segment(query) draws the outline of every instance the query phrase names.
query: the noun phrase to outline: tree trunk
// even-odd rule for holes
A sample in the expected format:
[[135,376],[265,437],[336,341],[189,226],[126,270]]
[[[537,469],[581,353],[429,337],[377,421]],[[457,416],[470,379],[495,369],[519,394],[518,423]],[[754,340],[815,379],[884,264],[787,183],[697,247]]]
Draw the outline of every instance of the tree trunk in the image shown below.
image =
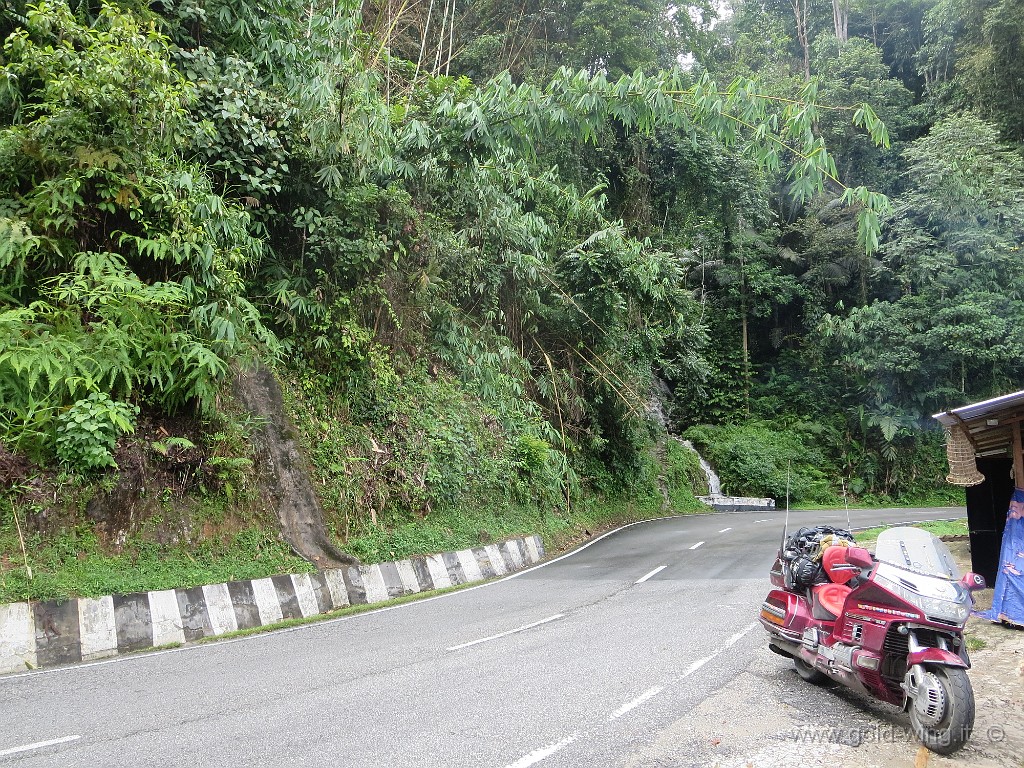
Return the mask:
[[835,33],[836,37],[840,44],[845,44],[848,39],[849,0],[832,0]]
[[742,254],[740,258],[741,277],[740,281],[741,301],[741,321],[744,401],[746,415],[750,416],[750,369],[748,323],[747,293],[745,263],[745,259]]
[[805,80],[810,80],[809,25],[809,0],[791,0],[791,4],[794,11],[797,38],[801,46],[803,54],[803,67]]
[[871,267],[869,258],[863,255],[860,260],[859,273],[860,271],[860,300],[861,306],[867,306],[868,286],[868,273]]

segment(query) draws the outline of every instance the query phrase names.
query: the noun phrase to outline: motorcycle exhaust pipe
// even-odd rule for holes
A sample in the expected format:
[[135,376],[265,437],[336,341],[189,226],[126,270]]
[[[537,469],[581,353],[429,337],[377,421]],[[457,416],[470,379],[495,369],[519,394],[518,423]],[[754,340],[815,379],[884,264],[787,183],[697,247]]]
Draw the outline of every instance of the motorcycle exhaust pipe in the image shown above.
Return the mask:
[[792,659],[799,658],[795,647],[791,650],[774,642],[769,642],[769,650],[781,656]]

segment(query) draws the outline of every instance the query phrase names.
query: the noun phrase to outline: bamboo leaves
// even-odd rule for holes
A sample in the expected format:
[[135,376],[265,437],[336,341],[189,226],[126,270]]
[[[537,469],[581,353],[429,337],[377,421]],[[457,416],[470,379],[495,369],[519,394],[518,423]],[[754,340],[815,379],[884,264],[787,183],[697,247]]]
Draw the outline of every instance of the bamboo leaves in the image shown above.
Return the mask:
[[[529,161],[539,143],[572,140],[593,143],[611,120],[628,131],[649,134],[658,129],[678,130],[693,136],[701,130],[726,146],[742,143],[745,154],[768,171],[788,162],[793,196],[802,203],[829,187],[843,193],[846,189],[839,178],[835,160],[814,128],[824,110],[848,113],[852,125],[864,130],[875,144],[889,146],[887,129],[867,103],[856,107],[822,106],[817,103],[818,85],[814,79],[806,83],[794,100],[765,95],[753,81],[738,78],[722,91],[706,72],[688,87],[681,87],[685,79],[678,71],[647,75],[639,71],[610,82],[601,72],[595,75],[561,69],[542,90],[531,84],[516,85],[505,75],[475,88],[449,87],[437,99],[425,98],[410,105],[397,129],[396,149],[404,153],[426,157],[446,146],[445,133],[455,127],[467,151],[489,156],[506,150]],[[861,245],[866,249],[877,247],[882,200],[873,196],[859,219]],[[402,175],[408,178],[415,166],[408,160],[399,159]],[[857,196],[842,195],[845,204],[857,203]]]
[[870,105],[865,103],[858,106],[855,110],[852,118],[853,124],[866,130],[874,143],[878,146],[885,148],[890,148],[890,141],[888,130],[885,125],[878,117]]

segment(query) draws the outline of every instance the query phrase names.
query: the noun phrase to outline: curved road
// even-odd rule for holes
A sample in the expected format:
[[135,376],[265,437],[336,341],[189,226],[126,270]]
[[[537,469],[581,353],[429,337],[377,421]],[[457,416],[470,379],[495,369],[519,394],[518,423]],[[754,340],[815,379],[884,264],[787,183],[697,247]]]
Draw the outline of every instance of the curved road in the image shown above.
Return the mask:
[[[747,668],[766,640],[754,620],[768,586],[767,572],[781,538],[783,511],[677,517],[628,526],[573,553],[512,577],[454,593],[355,616],[242,639],[0,678],[0,765],[65,766],[442,766],[564,766],[645,764],[636,757],[686,724],[686,715]],[[963,516],[963,508],[919,510],[854,510],[853,526]],[[793,512],[789,525],[846,524],[845,512]]]

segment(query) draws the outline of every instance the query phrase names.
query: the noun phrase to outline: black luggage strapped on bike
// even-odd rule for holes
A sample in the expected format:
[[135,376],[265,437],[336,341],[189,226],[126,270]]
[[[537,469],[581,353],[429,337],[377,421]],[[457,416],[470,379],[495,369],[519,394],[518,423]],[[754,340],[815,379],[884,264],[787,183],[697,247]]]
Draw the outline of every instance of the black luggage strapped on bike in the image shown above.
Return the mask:
[[812,527],[802,527],[788,537],[782,555],[783,573],[787,588],[808,588],[817,584],[826,583],[830,580],[821,565],[822,543],[837,543],[841,541],[853,544],[854,538],[850,531],[828,525]]

